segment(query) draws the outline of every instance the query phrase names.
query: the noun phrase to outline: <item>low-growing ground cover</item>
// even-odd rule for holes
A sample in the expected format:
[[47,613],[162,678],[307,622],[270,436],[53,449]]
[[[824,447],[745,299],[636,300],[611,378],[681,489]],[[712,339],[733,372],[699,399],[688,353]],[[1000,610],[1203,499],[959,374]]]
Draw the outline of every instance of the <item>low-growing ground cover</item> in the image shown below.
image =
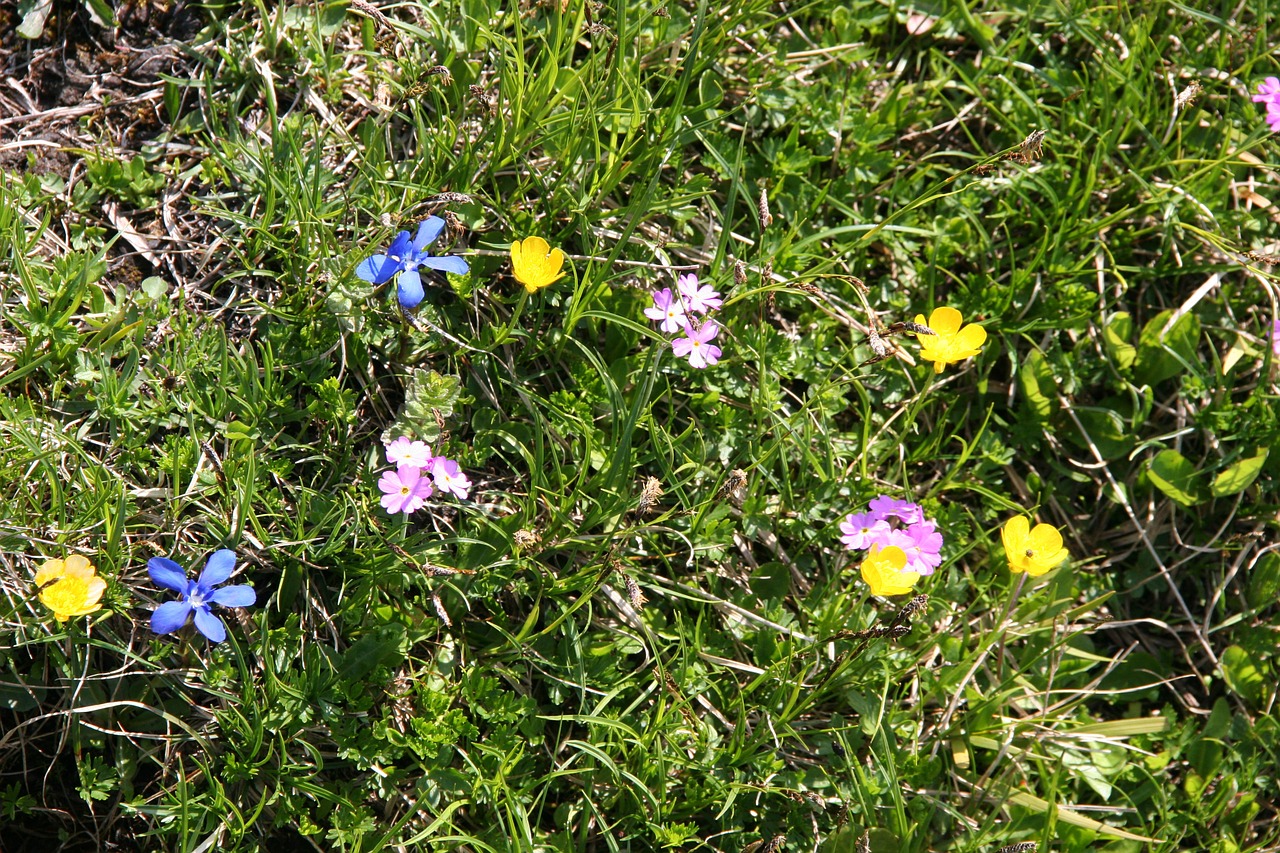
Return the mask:
[[1248,4],[1099,6],[1065,0],[1020,5],[503,3],[132,6],[21,3],[0,43],[0,501],[0,847],[9,850],[500,850],[1247,851],[1280,849],[1276,818],[1277,415],[1276,172],[1280,90],[1271,21]]

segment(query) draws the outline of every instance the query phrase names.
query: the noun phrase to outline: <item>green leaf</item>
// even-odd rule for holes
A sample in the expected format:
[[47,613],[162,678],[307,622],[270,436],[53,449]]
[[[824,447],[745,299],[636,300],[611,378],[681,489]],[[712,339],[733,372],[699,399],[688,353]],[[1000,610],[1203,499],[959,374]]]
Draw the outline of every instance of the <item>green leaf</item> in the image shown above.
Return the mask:
[[1280,596],[1280,555],[1272,550],[1261,557],[1251,571],[1246,596],[1251,606],[1260,608],[1273,604]]
[[1215,479],[1210,490],[1214,497],[1222,497],[1239,493],[1252,484],[1259,474],[1268,456],[1268,451],[1264,449],[1260,455],[1240,460],[1219,474]]
[[1197,361],[1196,348],[1200,333],[1200,320],[1193,314],[1184,314],[1166,330],[1174,312],[1168,309],[1160,313],[1147,323],[1139,337],[1138,348],[1134,369],[1135,379],[1141,384],[1152,385],[1177,375]]
[[1108,354],[1117,368],[1123,372],[1127,372],[1132,366],[1136,358],[1137,350],[1129,341],[1132,336],[1133,328],[1133,322],[1131,316],[1126,312],[1121,312],[1114,315],[1104,328],[1103,341]]
[[347,684],[355,684],[365,679],[376,669],[401,658],[407,651],[407,636],[403,625],[393,623],[377,627],[352,645],[342,656],[337,668],[339,676]]
[[140,287],[144,294],[152,301],[159,301],[165,296],[168,290],[168,284],[163,278],[156,276],[151,276],[140,282]]
[[42,34],[44,26],[52,10],[52,0],[19,0],[18,9],[22,21],[17,30],[18,34],[23,38],[32,39],[38,38]]
[[120,24],[110,5],[103,0],[84,0],[85,9],[89,12],[91,20],[97,25],[104,28],[116,27]]
[[403,435],[433,443],[441,434],[439,421],[452,415],[460,395],[461,378],[455,375],[445,376],[433,370],[415,369],[407,391],[404,406],[394,424],[383,433],[382,440],[385,445]]
[[1258,703],[1265,694],[1269,677],[1263,670],[1264,665],[1255,661],[1245,649],[1237,645],[1232,645],[1225,650],[1220,659],[1222,674],[1229,688],[1243,698],[1254,704]]
[[[1124,419],[1115,410],[1099,408],[1088,408],[1077,410],[1077,418],[1087,437],[1088,441],[1081,440],[1082,446],[1087,446],[1090,441],[1104,459],[1111,460],[1128,454],[1133,444],[1133,438],[1126,432]],[[1071,430],[1069,434],[1077,434],[1079,430]]]
[[18,713],[24,713],[29,712],[39,707],[39,703],[29,690],[23,689],[16,685],[8,685],[0,684],[0,708],[5,708]]
[[1047,420],[1052,414],[1056,407],[1057,387],[1052,368],[1039,350],[1032,350],[1019,368],[1018,375],[1019,384],[1028,408],[1035,419],[1040,422]]
[[1149,477],[1161,492],[1185,507],[1191,507],[1201,502],[1202,486],[1197,482],[1199,473],[1189,461],[1175,450],[1164,450],[1151,460],[1148,472]]

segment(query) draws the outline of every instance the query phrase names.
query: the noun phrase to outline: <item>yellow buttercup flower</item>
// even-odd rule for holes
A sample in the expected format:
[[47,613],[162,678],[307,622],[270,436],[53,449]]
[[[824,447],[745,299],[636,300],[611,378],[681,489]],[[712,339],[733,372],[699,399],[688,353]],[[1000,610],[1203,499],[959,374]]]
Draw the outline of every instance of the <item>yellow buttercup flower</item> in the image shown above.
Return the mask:
[[102,608],[101,598],[106,589],[106,582],[96,575],[96,569],[87,558],[79,555],[71,555],[64,560],[52,559],[45,562],[35,574],[35,584],[40,589],[39,599],[52,610],[57,621],[65,621],[71,617],[86,615]]
[[544,287],[548,286],[563,277],[566,273],[562,271],[565,259],[563,251],[558,248],[552,249],[542,237],[532,236],[521,241],[517,240],[511,244],[511,255],[514,276],[525,288],[531,294]]
[[900,595],[911,592],[914,585],[920,578],[920,574],[916,572],[902,571],[907,562],[907,555],[902,548],[895,546],[882,547],[878,544],[873,546],[860,567],[862,578],[870,587],[873,595],[884,596]]
[[962,315],[958,310],[948,307],[939,307],[934,310],[926,323],[923,315],[916,315],[915,323],[927,325],[936,334],[931,336],[920,336],[921,348],[920,353],[922,360],[933,361],[935,373],[941,373],[946,364],[957,362],[978,355],[987,337],[986,331],[981,325],[971,324],[962,327]]
[[1011,573],[1026,572],[1032,576],[1041,576],[1056,567],[1070,555],[1063,545],[1061,533],[1051,525],[1040,522],[1033,530],[1024,516],[1015,516],[1007,521],[1003,527],[1001,533]]

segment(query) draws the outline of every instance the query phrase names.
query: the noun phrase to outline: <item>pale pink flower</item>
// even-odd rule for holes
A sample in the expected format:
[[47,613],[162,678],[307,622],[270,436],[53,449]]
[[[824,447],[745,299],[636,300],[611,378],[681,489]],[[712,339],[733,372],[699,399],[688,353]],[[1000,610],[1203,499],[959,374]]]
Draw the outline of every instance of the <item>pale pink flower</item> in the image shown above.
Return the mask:
[[401,436],[390,443],[386,448],[386,455],[388,462],[399,465],[407,465],[420,468],[429,467],[432,457],[431,450],[426,443],[416,440],[411,440],[406,436]]
[[672,333],[680,331],[685,322],[685,309],[682,303],[672,292],[669,287],[652,293],[654,305],[644,310],[645,316],[656,321],[661,321],[660,330],[666,333]]
[[708,343],[716,337],[720,329],[719,325],[713,320],[707,320],[697,330],[686,322],[684,329],[686,337],[677,339],[672,343],[673,351],[677,357],[688,357],[690,366],[699,369],[716,364],[722,353],[721,348]]
[[943,562],[940,553],[943,543],[943,537],[936,529],[936,525],[933,521],[921,520],[904,528],[892,531],[892,537],[889,543],[902,548],[908,559],[906,570],[916,572],[922,575],[930,575]]
[[431,471],[436,487],[442,491],[451,493],[460,499],[467,499],[471,483],[467,476],[461,472],[458,462],[442,457],[437,457],[433,462]]
[[871,514],[881,519],[897,518],[907,524],[912,524],[923,520],[923,510],[919,505],[906,501],[893,498],[887,495],[881,495],[871,501],[869,507]]
[[696,274],[691,273],[677,277],[677,287],[683,300],[686,311],[704,315],[711,310],[722,307],[723,301],[711,285],[699,285],[699,280]]
[[891,531],[889,522],[871,512],[859,514],[849,514],[839,526],[842,532],[841,541],[849,551],[867,549],[875,544],[888,545],[884,537]]
[[434,491],[429,480],[422,476],[422,469],[416,466],[400,465],[396,471],[385,472],[380,479],[378,485],[383,494],[380,503],[391,515],[401,511],[407,515],[422,507]]
[[1273,77],[1267,77],[1264,82],[1258,85],[1258,94],[1252,95],[1252,102],[1265,103],[1267,107],[1266,121],[1273,132],[1280,132],[1280,79]]

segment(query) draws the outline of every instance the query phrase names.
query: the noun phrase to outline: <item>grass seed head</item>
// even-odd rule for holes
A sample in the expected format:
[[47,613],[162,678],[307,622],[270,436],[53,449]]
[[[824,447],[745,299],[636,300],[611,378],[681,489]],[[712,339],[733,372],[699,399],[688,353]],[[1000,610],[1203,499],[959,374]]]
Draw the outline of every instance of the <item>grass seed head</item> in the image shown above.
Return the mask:
[[629,575],[623,574],[624,583],[627,591],[627,596],[632,607],[637,610],[641,609],[647,600],[642,591],[638,583]]
[[536,531],[522,528],[516,531],[513,537],[514,544],[520,551],[529,551],[541,544],[541,539],[540,534]]
[[748,281],[747,266],[744,261],[739,259],[734,261],[733,272],[734,283],[739,286],[745,285]]
[[432,593],[431,600],[436,613],[445,626],[452,628],[453,624],[448,614],[438,593]]
[[662,483],[658,478],[650,476],[646,478],[642,483],[640,495],[636,507],[637,512],[645,514],[651,511],[657,504],[663,493]]
[[1174,105],[1175,111],[1181,111],[1191,105],[1202,90],[1201,84],[1197,81],[1193,81],[1187,86],[1176,96]]
[[746,496],[746,489],[748,480],[746,472],[742,469],[733,469],[728,476],[718,492],[718,496],[722,499],[728,500],[736,506],[741,508]]
[[769,208],[767,189],[761,187],[758,203],[758,211],[760,226],[762,231],[766,230],[774,220]]
[[1036,130],[1029,134],[1020,144],[1017,150],[1011,154],[1009,159],[1016,159],[1027,165],[1041,158],[1043,151],[1043,141],[1048,131],[1042,130]]

